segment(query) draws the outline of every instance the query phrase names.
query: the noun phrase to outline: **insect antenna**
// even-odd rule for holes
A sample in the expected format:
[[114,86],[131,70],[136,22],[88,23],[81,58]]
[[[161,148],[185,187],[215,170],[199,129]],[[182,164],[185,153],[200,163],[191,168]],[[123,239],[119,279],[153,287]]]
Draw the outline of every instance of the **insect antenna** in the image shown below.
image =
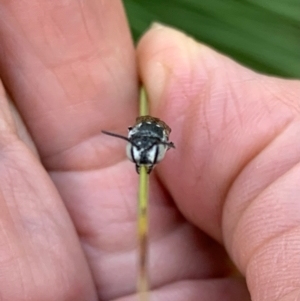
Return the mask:
[[101,132],[104,134],[115,137],[125,140],[131,143],[131,141],[125,136],[124,136],[114,133],[103,130]]
[[138,147],[132,140],[125,136],[110,132],[104,130],[100,131],[104,134],[115,137],[125,140],[131,144],[136,147]]
[[170,148],[175,148],[175,146],[173,142],[161,142],[159,143],[167,146]]

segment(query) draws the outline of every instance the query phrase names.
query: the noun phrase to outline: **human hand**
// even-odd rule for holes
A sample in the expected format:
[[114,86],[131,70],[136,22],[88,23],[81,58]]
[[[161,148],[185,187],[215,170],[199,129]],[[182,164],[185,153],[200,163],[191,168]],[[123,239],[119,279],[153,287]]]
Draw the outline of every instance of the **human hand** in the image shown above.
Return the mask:
[[[132,250],[132,262],[128,262],[121,250],[135,238],[133,230],[130,237],[123,237],[127,221],[134,230],[135,187],[130,187],[133,196],[123,197],[120,193],[128,175],[119,173],[110,166],[118,159],[125,162],[122,145],[101,136],[101,128],[125,128],[134,120],[137,110],[137,80],[135,64],[135,53],[120,1],[3,1],[0,5],[0,70],[1,78],[9,92],[18,110],[9,105],[5,93],[1,89],[0,134],[1,157],[0,178],[0,230],[0,299],[12,301],[68,301],[83,301],[103,300],[120,296],[128,290],[133,291],[134,272],[127,281],[132,285],[124,284],[125,275],[118,279],[116,275],[125,263],[134,269],[134,250]],[[131,202],[132,212],[130,216],[132,221],[128,221],[128,207],[124,207],[126,201]],[[20,114],[29,129],[29,136],[19,118]],[[110,153],[118,148],[119,156]]]
[[[117,1],[86,1],[81,8],[78,3],[43,2],[38,5],[11,1],[1,5],[5,14],[0,23],[2,45],[1,76],[29,130],[42,162],[28,148],[34,149],[28,137],[17,135],[3,96],[0,139],[2,163],[1,172],[1,273],[0,292],[3,300],[135,300],[136,224],[136,176],[133,164],[125,158],[123,141],[101,136],[101,128],[121,133],[132,123],[137,113],[137,77],[135,71],[134,52],[121,8]],[[298,219],[296,185],[298,150],[296,137],[298,115],[296,97],[300,85],[296,82],[269,78],[253,73],[172,30],[157,28],[148,32],[139,45],[138,60],[151,103],[151,114],[165,120],[172,128],[171,138],[176,144],[176,151],[170,153],[151,175],[151,265],[152,300],[247,300],[248,294],[244,280],[231,277],[226,252],[214,239],[223,244],[235,263],[246,276],[253,300],[273,300],[289,290],[296,294],[299,255],[296,237]]]
[[[300,205],[299,170],[300,149],[299,138],[300,134],[299,107],[300,81],[274,78],[258,74],[213,51],[207,47],[172,29],[156,26],[141,41],[138,50],[138,58],[142,80],[148,92],[151,103],[151,113],[161,118],[172,126],[172,139],[176,144],[176,152],[170,152],[164,162],[157,170],[157,177],[165,190],[187,220],[223,245],[231,259],[246,278],[248,288],[254,301],[287,301],[298,300],[300,295]],[[210,260],[200,260],[205,248],[200,242],[198,252],[184,256],[185,264],[177,263],[177,274],[185,269],[187,282],[177,281],[178,300],[247,300],[245,286],[236,279],[221,276],[224,271],[224,257],[206,247],[211,256]],[[176,247],[183,248],[184,243],[192,242],[183,236]],[[194,266],[198,274],[188,275],[188,269]],[[204,271],[208,265],[213,263],[209,270]],[[171,287],[176,291],[176,283]]]

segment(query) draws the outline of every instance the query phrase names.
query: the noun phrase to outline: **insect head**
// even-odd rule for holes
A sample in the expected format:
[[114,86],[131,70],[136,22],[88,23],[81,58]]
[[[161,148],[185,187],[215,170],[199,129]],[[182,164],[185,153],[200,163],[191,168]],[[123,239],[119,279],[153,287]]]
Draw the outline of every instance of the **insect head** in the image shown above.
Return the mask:
[[172,142],[169,142],[169,135],[171,131],[170,127],[166,123],[159,119],[148,115],[144,116],[137,117],[136,122],[134,126],[128,128],[128,137],[105,131],[101,131],[105,134],[123,139],[129,142],[126,148],[126,152],[127,156],[131,161],[135,163],[136,167],[136,171],[139,173],[140,166],[144,164],[147,168],[147,172],[150,173],[155,165],[163,159],[165,155],[167,150],[171,148],[176,148]]

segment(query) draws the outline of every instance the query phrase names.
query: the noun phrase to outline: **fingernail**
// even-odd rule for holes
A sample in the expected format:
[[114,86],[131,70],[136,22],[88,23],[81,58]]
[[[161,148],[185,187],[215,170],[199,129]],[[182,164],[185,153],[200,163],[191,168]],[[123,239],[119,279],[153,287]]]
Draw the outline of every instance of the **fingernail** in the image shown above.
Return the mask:
[[162,29],[166,27],[164,24],[158,22],[154,22],[150,25],[150,29]]
[[[158,23],[154,23],[151,28],[165,29],[161,31],[149,33],[151,38],[147,48],[148,58],[143,65],[145,83],[151,100],[151,106],[155,109],[163,103],[168,95],[170,95],[170,86],[175,84],[178,79],[184,84],[175,87],[178,91],[187,85],[187,83],[193,82],[193,79],[188,80],[194,72],[195,64],[198,60],[199,52],[199,44],[193,40],[184,33]],[[188,93],[190,94],[198,92],[191,83],[191,88]]]

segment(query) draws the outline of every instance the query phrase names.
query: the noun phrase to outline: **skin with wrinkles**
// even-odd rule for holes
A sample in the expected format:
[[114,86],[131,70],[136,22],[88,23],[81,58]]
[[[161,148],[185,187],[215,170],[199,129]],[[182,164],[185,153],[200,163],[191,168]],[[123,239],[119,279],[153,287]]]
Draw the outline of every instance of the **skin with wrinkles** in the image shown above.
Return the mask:
[[[223,300],[227,301],[250,300],[259,301],[300,301],[300,243],[299,160],[300,156],[299,81],[285,80],[258,74],[173,29],[157,26],[146,32],[135,51],[121,2],[106,0],[69,1],[47,0],[22,1],[11,0],[0,2],[0,76],[6,91],[0,87],[0,300],[28,301],[137,300],[135,292],[136,272],[136,198],[138,178],[131,163],[126,159],[123,140],[109,138],[101,133],[102,128],[123,134],[136,118],[138,110],[138,73],[146,87],[150,101],[150,113],[166,122],[172,129],[172,140],[176,146],[151,174],[150,217],[150,262],[151,300]],[[238,272],[233,269],[231,261],[236,265]]]

